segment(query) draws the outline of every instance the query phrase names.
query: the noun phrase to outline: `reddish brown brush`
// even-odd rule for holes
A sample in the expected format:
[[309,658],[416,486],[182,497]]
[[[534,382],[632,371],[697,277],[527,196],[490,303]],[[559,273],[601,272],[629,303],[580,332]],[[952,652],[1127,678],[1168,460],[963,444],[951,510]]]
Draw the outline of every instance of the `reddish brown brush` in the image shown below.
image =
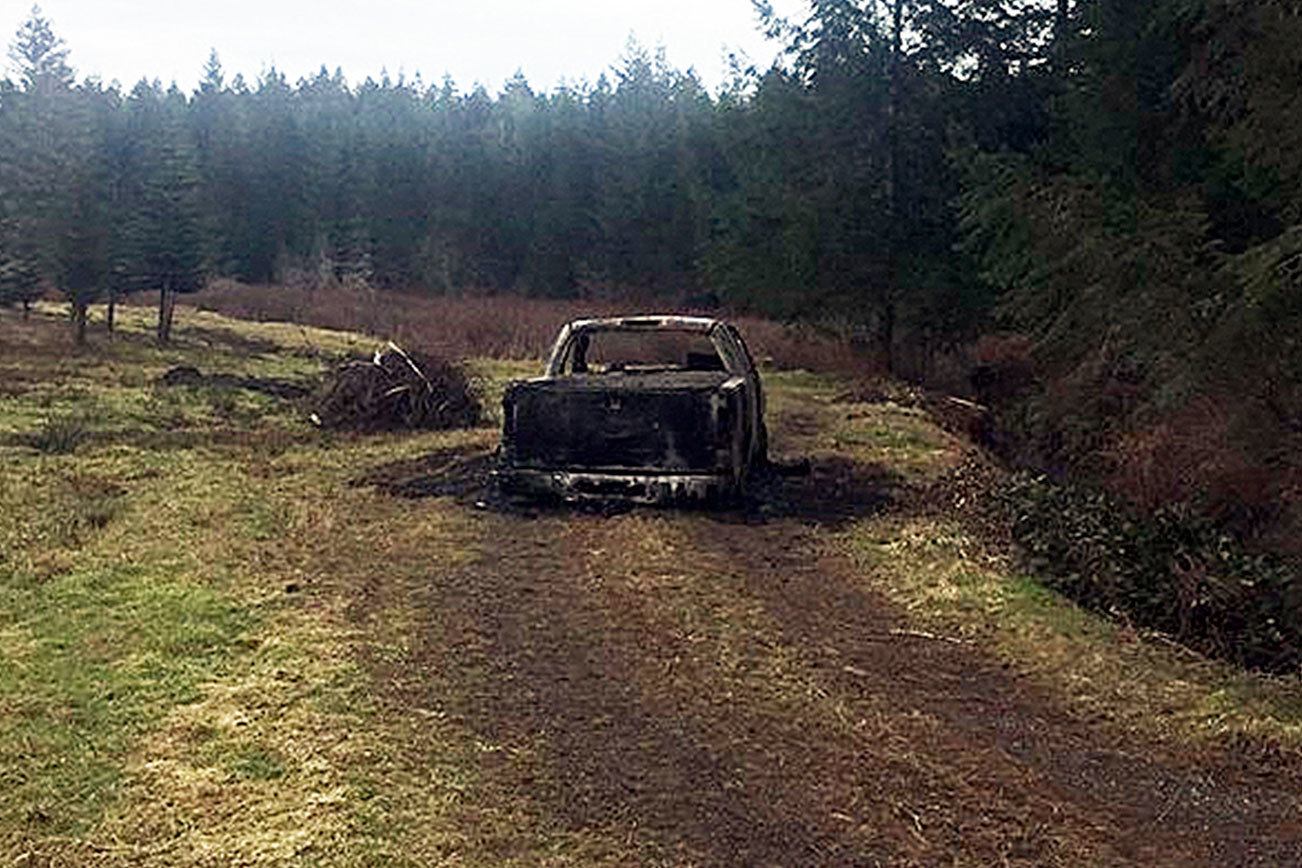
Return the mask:
[[[341,287],[312,289],[280,286],[249,286],[230,281],[218,281],[188,300],[203,309],[256,321],[288,321],[327,328],[364,332],[451,359],[475,357],[534,359],[545,356],[562,324],[576,318],[641,313],[700,313],[673,303],[533,299],[516,296],[434,296]],[[757,359],[779,367],[861,375],[872,372],[868,356],[841,339],[809,328],[790,326],[753,316],[727,316],[740,328]]]
[[1032,384],[1035,378],[1035,368],[1033,360],[1033,342],[1029,337],[1018,334],[983,335],[970,349],[970,367],[969,378],[980,399],[985,402],[998,403],[1010,400],[1024,393]]
[[1149,511],[1170,503],[1196,503],[1210,516],[1248,533],[1272,536],[1267,548],[1292,554],[1302,554],[1297,536],[1299,492],[1302,488],[1302,463],[1298,462],[1296,446],[1289,448],[1287,435],[1264,412],[1258,412],[1247,402],[1230,397],[1201,396],[1146,426],[1119,436],[1104,455],[1112,469],[1108,486]]

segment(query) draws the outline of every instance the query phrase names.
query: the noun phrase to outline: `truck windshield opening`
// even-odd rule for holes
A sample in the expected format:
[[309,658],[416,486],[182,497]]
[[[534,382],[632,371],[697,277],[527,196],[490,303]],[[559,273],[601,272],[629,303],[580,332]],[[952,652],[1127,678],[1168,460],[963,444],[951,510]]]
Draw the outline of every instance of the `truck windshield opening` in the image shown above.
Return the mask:
[[694,331],[593,330],[577,334],[562,373],[566,375],[579,375],[681,371],[722,372],[725,366],[709,335]]

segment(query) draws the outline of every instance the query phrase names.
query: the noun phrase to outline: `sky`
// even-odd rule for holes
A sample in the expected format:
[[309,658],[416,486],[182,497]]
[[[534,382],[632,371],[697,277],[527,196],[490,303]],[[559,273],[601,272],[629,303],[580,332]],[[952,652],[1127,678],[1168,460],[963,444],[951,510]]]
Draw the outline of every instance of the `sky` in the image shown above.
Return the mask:
[[[145,76],[190,89],[196,84],[210,49],[216,49],[229,78],[240,71],[250,82],[272,64],[292,79],[340,66],[351,83],[387,70],[391,75],[421,76],[431,84],[450,74],[463,90],[479,82],[494,92],[519,69],[537,90],[551,89],[561,81],[594,80],[623,54],[630,35],[649,48],[663,46],[673,67],[694,68],[707,86],[714,90],[726,78],[728,52],[742,52],[756,65],[768,67],[779,47],[766,41],[759,32],[750,0],[203,0],[41,0],[41,9],[70,49],[70,62],[78,74],[129,85]],[[32,0],[0,0],[0,28],[9,40],[29,11]],[[806,0],[772,0],[779,14],[801,16]]]

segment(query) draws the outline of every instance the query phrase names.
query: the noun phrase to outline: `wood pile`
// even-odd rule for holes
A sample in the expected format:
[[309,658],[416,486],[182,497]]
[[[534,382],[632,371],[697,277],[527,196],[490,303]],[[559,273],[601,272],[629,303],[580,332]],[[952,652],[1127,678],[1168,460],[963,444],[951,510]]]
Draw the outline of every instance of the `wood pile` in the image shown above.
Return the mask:
[[371,358],[350,360],[339,366],[318,395],[312,421],[321,428],[370,432],[409,430],[440,430],[469,427],[479,423],[482,408],[462,370],[448,361],[426,354],[407,351],[390,342]]

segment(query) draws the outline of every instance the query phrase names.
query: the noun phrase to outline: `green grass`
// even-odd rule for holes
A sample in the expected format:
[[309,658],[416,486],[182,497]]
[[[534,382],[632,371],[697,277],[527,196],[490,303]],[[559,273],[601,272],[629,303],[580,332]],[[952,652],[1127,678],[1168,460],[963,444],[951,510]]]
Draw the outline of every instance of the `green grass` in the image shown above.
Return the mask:
[[28,439],[28,444],[37,451],[52,455],[72,454],[86,441],[91,421],[84,413],[71,412],[66,414],[47,417],[38,428]]
[[217,754],[217,760],[234,778],[261,781],[272,781],[285,776],[284,761],[278,751],[250,743],[235,743]]
[[238,640],[254,623],[250,612],[221,594],[148,569],[123,567],[116,569],[77,571],[41,582],[9,573],[0,587],[0,629],[7,663],[0,671],[0,767],[6,770],[5,798],[0,806],[0,827],[28,825],[51,834],[81,833],[97,817],[119,781],[119,766],[134,737],[157,722],[170,706],[195,701],[200,684],[219,670]]
[[[388,535],[402,556],[386,559],[394,572],[425,570],[443,534],[436,516],[412,525],[402,505],[350,484],[359,468],[410,457],[449,443],[491,441],[493,431],[359,438],[326,434],[310,426],[302,407],[245,390],[160,386],[157,379],[174,365],[192,365],[204,372],[309,382],[342,355],[373,350],[376,340],[279,324],[248,324],[187,310],[182,313],[173,347],[156,347],[149,338],[150,311],[130,308],[120,312],[117,338],[94,334],[92,350],[72,351],[57,308],[40,308],[30,324],[0,319],[0,463],[0,790],[0,861],[21,856],[72,863],[109,852],[132,864],[174,864],[202,852],[220,861],[297,859],[346,838],[351,849],[334,861],[355,863],[386,849],[374,808],[375,768],[390,733],[377,730],[366,674],[356,663],[356,629],[338,594],[345,583],[365,581],[377,562],[376,540]],[[534,367],[482,361],[474,366],[484,390],[500,394],[504,378]]]
[[542,375],[544,365],[540,362],[509,360],[483,359],[473,359],[468,362],[468,366],[472,387],[480,398],[485,412],[486,423],[496,426],[500,425],[502,399],[506,384],[511,380],[531,378]]
[[1183,651],[1155,636],[1142,636],[1114,622],[1085,611],[1025,574],[1004,556],[993,554],[955,518],[891,517],[864,523],[847,532],[845,544],[873,586],[906,610],[922,627],[973,641],[993,650],[1009,664],[1042,684],[1047,691],[1066,698],[1082,715],[1148,736],[1187,744],[1232,742],[1244,736],[1271,748],[1302,751],[1302,687],[1296,678],[1275,678],[1254,674]]
[[[130,803],[148,740],[172,727],[178,715],[207,703],[215,687],[262,662],[272,626],[291,637],[301,625],[286,624],[283,602],[275,594],[283,568],[264,561],[291,519],[265,467],[287,452],[318,453],[321,439],[293,406],[251,392],[158,387],[156,378],[175,364],[192,364],[206,371],[300,380],[316,376],[332,353],[347,352],[361,341],[278,326],[261,327],[225,345],[213,335],[234,336],[241,327],[188,313],[175,347],[157,348],[146,339],[149,312],[126,309],[118,337],[83,355],[66,350],[62,325],[40,310],[31,326],[2,322],[11,352],[0,352],[0,373],[11,385],[0,396],[0,790],[0,853],[77,857],[69,841],[89,840],[123,802]],[[237,781],[279,781],[291,768],[278,747],[222,735],[194,760]],[[322,648],[296,648],[283,656],[305,658]],[[248,351],[255,337],[262,351]]]

